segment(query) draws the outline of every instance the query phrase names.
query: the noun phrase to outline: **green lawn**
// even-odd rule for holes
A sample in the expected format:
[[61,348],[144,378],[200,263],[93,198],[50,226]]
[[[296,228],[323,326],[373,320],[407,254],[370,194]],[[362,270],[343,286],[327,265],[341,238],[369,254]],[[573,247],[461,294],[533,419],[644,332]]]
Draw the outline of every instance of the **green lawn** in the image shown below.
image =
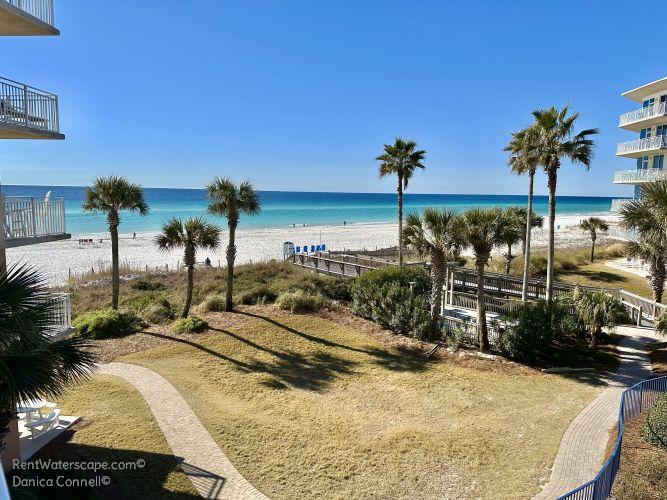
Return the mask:
[[[539,484],[546,481],[563,433],[572,418],[597,394],[596,380],[581,381],[543,373],[509,363],[455,358],[433,362],[385,346],[354,329],[313,315],[289,315],[267,307],[250,309],[257,315],[233,326],[178,340],[169,339],[159,347],[123,356],[120,361],[140,364],[159,372],[178,388],[218,443],[243,475],[271,498],[524,498],[539,491]],[[214,327],[223,314],[208,318]]]

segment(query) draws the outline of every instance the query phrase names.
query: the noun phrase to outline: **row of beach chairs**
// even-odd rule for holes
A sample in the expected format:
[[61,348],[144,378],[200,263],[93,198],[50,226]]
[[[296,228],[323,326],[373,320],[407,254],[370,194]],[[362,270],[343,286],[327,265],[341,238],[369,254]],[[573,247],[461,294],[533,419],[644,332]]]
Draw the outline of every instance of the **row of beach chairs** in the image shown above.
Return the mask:
[[297,245],[295,248],[295,253],[307,253],[305,254],[311,253],[322,252],[326,251],[326,247],[325,243],[320,245],[310,245],[310,247],[307,245],[303,245],[303,247]]

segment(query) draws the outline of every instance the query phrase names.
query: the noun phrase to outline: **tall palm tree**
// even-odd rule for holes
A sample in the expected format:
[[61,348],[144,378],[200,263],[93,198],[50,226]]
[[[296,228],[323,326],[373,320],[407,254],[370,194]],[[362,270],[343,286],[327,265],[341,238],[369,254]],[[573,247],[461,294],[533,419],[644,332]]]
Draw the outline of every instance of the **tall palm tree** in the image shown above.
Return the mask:
[[530,242],[533,225],[532,211],[534,188],[534,177],[539,164],[539,157],[537,147],[539,137],[537,127],[528,127],[518,132],[513,134],[509,144],[504,150],[510,152],[510,157],[508,162],[512,171],[519,175],[527,174],[529,178],[529,182],[528,199],[526,213],[531,213],[531,219],[525,218],[525,233],[523,239],[524,267],[523,271],[522,294],[522,301],[527,301],[527,291],[529,274],[530,252]]
[[431,299],[430,310],[432,326],[437,323],[441,303],[447,262],[458,259],[460,252],[460,241],[456,233],[455,226],[456,214],[450,210],[439,210],[432,208],[427,208],[421,217],[416,213],[412,213],[407,216],[406,223],[403,233],[405,242],[413,246],[420,255],[430,255],[431,263]]
[[639,258],[649,263],[649,276],[655,300],[661,303],[665,281],[665,264],[667,260],[667,181],[657,181],[642,185],[641,199],[631,201],[623,206],[620,212],[622,226],[627,229],[636,231],[637,237],[636,241],[627,246],[628,256]]
[[380,178],[395,174],[398,180],[397,190],[398,196],[398,226],[399,236],[398,247],[399,267],[403,266],[403,192],[408,186],[409,181],[417,168],[425,169],[423,162],[427,153],[423,150],[418,150],[416,141],[410,140],[406,141],[401,138],[396,138],[394,144],[384,144],[384,153],[375,158],[380,162],[378,173]]
[[54,398],[60,395],[67,385],[85,378],[94,366],[95,356],[85,348],[89,346],[80,338],[53,340],[49,333],[49,323],[53,315],[53,303],[49,301],[45,283],[38,273],[26,266],[12,266],[0,272],[0,446],[5,439],[9,423],[16,417],[16,407],[21,401],[42,398]]
[[595,245],[598,233],[598,231],[605,232],[609,231],[609,226],[607,222],[600,218],[596,217],[590,217],[580,222],[580,228],[585,231],[589,231],[590,236],[591,240],[591,246],[590,261],[594,263],[595,253]]
[[460,234],[465,247],[469,247],[473,251],[478,275],[477,290],[477,322],[478,342],[482,351],[487,351],[489,347],[487,322],[486,317],[484,279],[485,269],[491,257],[491,250],[500,243],[502,228],[504,222],[503,211],[497,208],[486,209],[478,208],[473,208],[462,213],[457,222],[457,230]]
[[[521,218],[522,224],[526,228],[529,223],[531,229],[542,228],[544,223],[544,217],[539,215],[532,210],[530,220],[527,219],[528,212],[526,207],[515,206],[513,208]],[[531,231],[524,231],[522,234],[522,254],[525,255],[528,250],[527,247],[527,235],[529,235]]]
[[226,250],[227,270],[226,311],[233,311],[233,278],[234,264],[236,255],[235,234],[241,215],[255,215],[261,212],[261,205],[258,193],[249,180],[243,181],[237,185],[228,178],[215,178],[206,188],[210,201],[208,208],[210,213],[227,218],[229,233],[229,242]]
[[140,185],[133,183],[122,177],[117,176],[97,177],[92,187],[87,189],[84,202],[82,207],[85,211],[106,213],[112,248],[112,308],[117,310],[119,297],[119,263],[118,240],[118,227],[120,223],[120,211],[137,212],[144,217],[148,212],[149,208],[144,199],[143,190]]
[[187,268],[187,282],[186,299],[181,318],[187,318],[191,304],[194,281],[194,271],[196,260],[196,253],[198,249],[207,249],[214,250],[219,246],[220,238],[220,229],[214,224],[208,222],[200,217],[186,219],[185,223],[180,219],[174,218],[163,224],[162,233],[157,236],[156,243],[159,249],[165,251],[170,251],[176,248],[184,248],[184,264]]
[[533,114],[535,121],[534,126],[537,131],[537,144],[538,162],[547,174],[549,194],[549,211],[548,215],[549,225],[547,275],[547,289],[546,298],[550,302],[553,298],[555,235],[556,191],[558,170],[563,159],[569,160],[573,163],[583,165],[587,170],[590,166],[595,147],[591,136],[599,133],[598,129],[588,129],[575,133],[575,124],[580,116],[578,112],[570,113],[569,106],[565,106],[560,110],[554,107],[543,110],[535,110]]
[[511,264],[515,257],[512,253],[513,246],[523,241],[526,236],[525,225],[525,216],[523,207],[510,206],[505,209],[503,215],[504,221],[501,227],[500,239],[499,243],[506,246],[507,251],[504,255],[505,261],[505,275],[510,273]]

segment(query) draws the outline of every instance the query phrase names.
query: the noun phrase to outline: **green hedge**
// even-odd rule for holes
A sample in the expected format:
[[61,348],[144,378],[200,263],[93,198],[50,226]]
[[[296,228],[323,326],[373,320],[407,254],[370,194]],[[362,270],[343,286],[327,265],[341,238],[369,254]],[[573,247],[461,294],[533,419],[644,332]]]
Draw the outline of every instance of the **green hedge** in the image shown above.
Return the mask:
[[75,329],[75,335],[93,339],[99,339],[119,337],[125,336],[136,332],[145,327],[144,321],[133,313],[127,311],[123,312],[110,309],[89,312],[80,316],[74,320],[73,325]]

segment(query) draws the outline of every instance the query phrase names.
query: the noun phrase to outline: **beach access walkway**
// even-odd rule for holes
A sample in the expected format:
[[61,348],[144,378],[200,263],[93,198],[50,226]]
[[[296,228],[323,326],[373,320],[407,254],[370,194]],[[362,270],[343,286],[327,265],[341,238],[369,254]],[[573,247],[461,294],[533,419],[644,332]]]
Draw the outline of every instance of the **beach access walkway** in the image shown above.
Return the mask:
[[137,389],[146,401],[175,456],[182,459],[181,467],[201,496],[209,499],[250,500],[267,500],[269,499],[250,484],[238,471],[216,443],[178,391],[165,379],[150,369],[131,364],[114,362],[107,364],[99,365],[99,372],[123,378]]
[[645,349],[646,344],[655,341],[655,334],[650,328],[619,326],[615,331],[624,336],[618,346],[621,361],[618,371],[605,380],[606,389],[573,419],[563,436],[552,470],[551,478],[540,493],[535,496],[534,500],[556,499],[593,479],[604,464],[607,446],[613,429],[617,423],[621,395],[624,390],[638,382],[652,377],[651,364]]

